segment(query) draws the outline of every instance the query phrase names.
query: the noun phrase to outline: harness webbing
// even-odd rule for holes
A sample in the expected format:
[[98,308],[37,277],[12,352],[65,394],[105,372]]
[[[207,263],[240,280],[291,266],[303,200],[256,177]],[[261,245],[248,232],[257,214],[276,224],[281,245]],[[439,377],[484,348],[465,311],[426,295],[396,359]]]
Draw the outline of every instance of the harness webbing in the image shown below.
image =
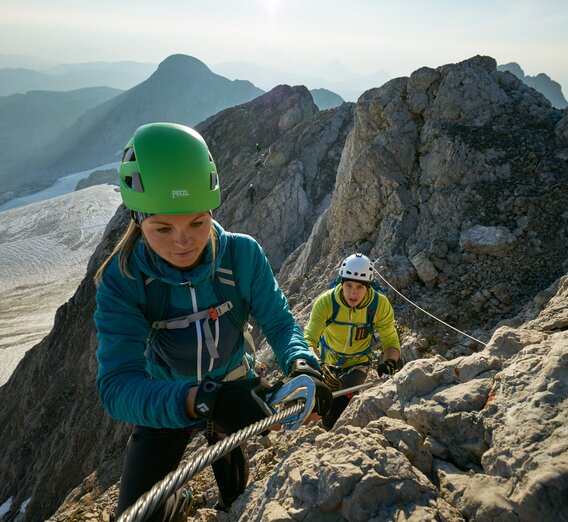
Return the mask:
[[191,314],[166,320],[152,322],[152,328],[157,329],[181,329],[186,328],[192,323],[206,319],[201,323],[205,336],[205,342],[210,355],[214,359],[219,357],[217,348],[209,323],[209,319],[216,321],[218,317],[230,311],[233,306],[231,302],[227,301],[221,305]]
[[[375,317],[378,307],[379,293],[375,289],[372,301],[367,307],[367,311],[365,327],[369,330],[370,336],[370,341],[369,345],[366,349],[356,352],[348,354],[343,352],[339,352],[330,347],[326,342],[323,333],[320,338],[321,353],[321,357],[325,362],[325,352],[328,351],[337,359],[336,364],[341,365],[348,359],[366,356],[370,357],[370,354],[373,350],[373,345],[377,343],[374,331],[374,325]],[[335,297],[335,290],[330,295],[332,302],[332,316],[326,322],[326,326],[332,323],[348,326],[361,326],[356,323],[346,322],[336,320],[340,307]]]
[[219,355],[213,334],[209,323],[209,319],[216,321],[218,317],[227,313],[229,318],[235,327],[242,332],[246,343],[250,346],[253,359],[255,359],[255,344],[251,334],[252,327],[248,322],[250,304],[243,297],[233,270],[235,257],[234,251],[236,241],[230,233],[226,233],[227,237],[227,244],[217,269],[213,277],[213,285],[216,296],[222,304],[208,309],[183,316],[170,319],[166,319],[168,311],[171,291],[170,285],[152,277],[148,277],[144,282],[146,291],[146,303],[144,314],[156,334],[159,329],[172,329],[185,328],[194,322],[201,321],[205,338],[205,344],[212,359],[217,359]]

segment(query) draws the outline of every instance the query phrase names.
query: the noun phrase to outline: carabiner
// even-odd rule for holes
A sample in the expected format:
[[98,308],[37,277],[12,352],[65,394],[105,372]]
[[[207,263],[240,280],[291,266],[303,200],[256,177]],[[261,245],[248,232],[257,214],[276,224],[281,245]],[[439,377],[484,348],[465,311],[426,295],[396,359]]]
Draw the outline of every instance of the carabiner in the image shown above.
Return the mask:
[[285,405],[288,403],[303,400],[305,404],[303,410],[286,418],[282,422],[284,430],[293,430],[299,428],[311,413],[313,409],[315,401],[315,383],[308,375],[299,375],[286,383],[279,389],[271,395],[268,395],[266,402],[273,410],[276,405]]

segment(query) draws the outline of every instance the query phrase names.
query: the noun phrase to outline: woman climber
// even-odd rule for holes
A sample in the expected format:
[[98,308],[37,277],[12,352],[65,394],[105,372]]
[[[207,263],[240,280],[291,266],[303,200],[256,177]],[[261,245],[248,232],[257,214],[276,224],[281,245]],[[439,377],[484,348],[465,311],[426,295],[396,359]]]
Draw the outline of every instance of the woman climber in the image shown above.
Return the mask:
[[[153,123],[139,127],[125,147],[119,170],[121,196],[132,217],[126,233],[96,275],[97,287],[95,321],[98,333],[98,373],[96,381],[103,406],[113,418],[135,425],[127,446],[116,515],[122,513],[157,482],[178,466],[186,447],[196,430],[205,429],[209,444],[271,414],[262,396],[268,384],[256,376],[245,350],[248,312],[257,320],[276,356],[279,366],[286,376],[307,375],[315,382],[315,413],[326,415],[332,398],[329,388],[321,382],[319,361],[310,351],[278,285],[263,250],[251,236],[227,232],[211,216],[221,202],[218,172],[204,139],[192,128],[170,123]],[[220,495],[217,508],[226,510],[247,485],[248,462],[240,446],[212,464]],[[152,520],[172,520],[187,509],[191,495],[180,489],[154,515]]]

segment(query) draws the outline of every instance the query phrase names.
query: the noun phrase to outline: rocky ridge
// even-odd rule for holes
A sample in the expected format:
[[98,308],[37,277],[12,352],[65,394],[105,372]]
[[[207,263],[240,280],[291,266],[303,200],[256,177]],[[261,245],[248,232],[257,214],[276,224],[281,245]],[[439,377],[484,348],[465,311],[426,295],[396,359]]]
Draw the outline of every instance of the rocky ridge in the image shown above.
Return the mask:
[[[268,253],[273,270],[277,271],[291,252],[305,242],[318,217],[329,205],[342,150],[353,121],[354,104],[344,104],[335,109],[319,112],[308,90],[302,86],[280,86],[248,103],[223,111],[197,126],[210,145],[220,176],[224,204],[215,212],[215,218],[236,230],[253,235]],[[254,200],[250,199],[248,191],[251,185],[254,189]]]
[[[312,424],[295,432],[272,434],[270,448],[251,440],[252,482],[227,515],[212,511],[215,491],[209,470],[191,482],[197,496],[195,520],[535,520],[568,520],[566,499],[568,478],[566,438],[567,326],[566,176],[568,171],[568,113],[553,109],[543,97],[511,75],[498,72],[493,58],[475,57],[462,63],[422,69],[365,93],[354,108],[348,104],[322,114],[310,107],[310,94],[300,88],[279,88],[273,98],[248,103],[240,120],[235,108],[201,124],[221,171],[224,203],[216,217],[229,229],[246,229],[263,242],[297,317],[305,325],[313,299],[334,275],[340,258],[356,249],[371,255],[383,276],[413,301],[474,335],[487,346],[469,341],[426,317],[392,291],[388,293],[395,306],[407,364],[393,379],[371,388],[352,402],[331,435]],[[110,520],[128,427],[110,420],[101,410],[94,387],[96,338],[91,320],[94,304],[93,273],[123,230],[127,215],[119,211],[92,260],[86,278],[71,301],[59,309],[53,333],[28,353],[0,394],[0,441],[6,450],[0,462],[0,503],[12,496],[15,508],[31,497],[21,520]],[[269,242],[262,219],[247,217],[245,189],[254,177],[262,177],[266,192],[259,192],[256,207],[274,208],[273,226],[282,222],[281,242]],[[276,124],[261,130],[273,138],[256,153],[257,134],[244,144],[250,118],[272,104],[276,111],[265,115]],[[276,201],[286,175],[296,182],[290,207]],[[271,365],[268,349],[261,345],[260,356]],[[255,173],[259,153],[264,161],[260,173]],[[301,157],[304,170],[292,166]]]
[[[568,154],[567,113],[553,109],[545,98],[513,76],[496,71],[493,58],[476,57],[460,64],[418,69],[408,78],[399,78],[364,94],[357,104],[353,129],[345,144],[330,206],[317,222],[309,238],[283,267],[280,277],[301,295],[312,297],[323,289],[327,279],[318,275],[332,273],[344,255],[356,248],[377,261],[375,266],[387,281],[413,301],[445,321],[482,336],[500,321],[515,315],[530,298],[568,271],[568,213],[567,162]],[[443,354],[461,341],[391,292],[400,321],[416,330],[437,331],[436,350]]]

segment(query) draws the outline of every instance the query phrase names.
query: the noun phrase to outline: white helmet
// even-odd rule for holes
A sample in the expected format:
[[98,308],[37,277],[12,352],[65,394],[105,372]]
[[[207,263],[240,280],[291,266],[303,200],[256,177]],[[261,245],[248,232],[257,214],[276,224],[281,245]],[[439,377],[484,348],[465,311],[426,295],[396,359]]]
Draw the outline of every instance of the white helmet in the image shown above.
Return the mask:
[[343,261],[339,270],[339,276],[343,279],[358,281],[365,283],[370,283],[373,279],[373,268],[370,259],[361,253],[357,253],[349,256]]

